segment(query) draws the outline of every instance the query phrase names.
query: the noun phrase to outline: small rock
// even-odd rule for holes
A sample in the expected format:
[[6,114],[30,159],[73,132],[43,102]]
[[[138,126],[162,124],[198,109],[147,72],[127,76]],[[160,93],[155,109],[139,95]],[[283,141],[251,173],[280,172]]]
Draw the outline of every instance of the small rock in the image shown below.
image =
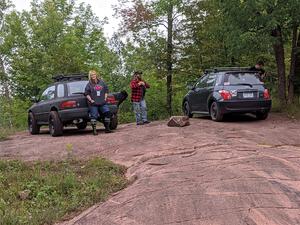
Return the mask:
[[190,125],[189,120],[190,119],[186,116],[172,116],[169,120],[167,124],[168,126],[173,127],[182,127]]
[[138,178],[139,177],[135,174],[133,175],[130,177],[129,176],[128,182],[129,184],[133,184]]
[[21,200],[25,200],[28,199],[29,196],[31,192],[30,190],[26,190],[18,192],[18,195]]

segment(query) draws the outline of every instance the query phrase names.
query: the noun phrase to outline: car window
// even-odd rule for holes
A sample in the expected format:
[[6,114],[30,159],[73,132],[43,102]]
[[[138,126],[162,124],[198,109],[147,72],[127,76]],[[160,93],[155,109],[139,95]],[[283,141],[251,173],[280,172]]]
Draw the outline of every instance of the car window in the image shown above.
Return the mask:
[[220,73],[218,74],[216,74],[216,79],[215,86],[218,86],[223,85],[222,82],[223,75],[222,77]]
[[85,88],[88,82],[89,81],[73,81],[75,82],[71,82],[67,84],[68,90],[68,96],[79,94],[83,94],[85,92]]
[[224,77],[224,85],[230,85],[247,84],[262,84],[262,83],[258,74],[254,73],[226,73]]
[[207,87],[211,87],[215,85],[214,84],[216,79],[216,74],[209,74],[207,80],[206,81],[206,85]]
[[49,100],[54,99],[55,95],[55,86],[51,86],[47,88],[42,94],[41,99],[42,101],[47,100]]
[[59,84],[57,87],[57,96],[58,98],[63,97],[64,97],[64,84]]
[[209,76],[205,75],[202,77],[196,82],[195,87],[196,88],[201,88],[206,87],[206,82],[208,78],[208,77]]

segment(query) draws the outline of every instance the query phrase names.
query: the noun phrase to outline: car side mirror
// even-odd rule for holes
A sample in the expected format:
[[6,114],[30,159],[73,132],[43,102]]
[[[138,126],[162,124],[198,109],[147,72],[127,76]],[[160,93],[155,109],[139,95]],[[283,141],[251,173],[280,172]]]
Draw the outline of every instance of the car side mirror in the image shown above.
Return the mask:
[[40,101],[40,97],[36,97],[41,95],[39,94],[41,90],[40,88],[36,87],[33,89],[32,95],[33,94],[32,98],[31,96],[31,101],[32,103],[36,103]]
[[38,98],[35,96],[34,95],[31,99],[31,102],[34,103],[38,103],[39,102],[39,98]]

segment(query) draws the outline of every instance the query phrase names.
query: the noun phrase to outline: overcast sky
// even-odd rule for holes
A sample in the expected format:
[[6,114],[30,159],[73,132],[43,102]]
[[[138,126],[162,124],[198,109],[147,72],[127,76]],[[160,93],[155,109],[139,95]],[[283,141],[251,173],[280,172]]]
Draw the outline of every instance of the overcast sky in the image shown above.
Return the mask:
[[[114,18],[113,17],[114,12],[112,8],[112,5],[117,3],[119,1],[117,0],[76,0],[77,3],[86,2],[84,3],[90,4],[94,12],[100,19],[101,20],[105,17],[109,18],[108,19],[109,24],[104,25],[104,33],[107,37],[111,37],[113,33],[118,27],[118,20]],[[30,8],[30,0],[12,0],[13,4],[15,5],[17,10],[21,11],[22,10],[29,10]]]

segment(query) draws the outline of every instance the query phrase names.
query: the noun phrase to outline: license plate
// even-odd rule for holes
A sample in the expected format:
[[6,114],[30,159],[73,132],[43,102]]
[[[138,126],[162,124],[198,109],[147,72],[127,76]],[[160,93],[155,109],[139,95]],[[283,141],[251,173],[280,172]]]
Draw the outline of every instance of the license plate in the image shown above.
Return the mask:
[[253,98],[254,96],[253,92],[248,92],[250,93],[243,93],[243,98]]

